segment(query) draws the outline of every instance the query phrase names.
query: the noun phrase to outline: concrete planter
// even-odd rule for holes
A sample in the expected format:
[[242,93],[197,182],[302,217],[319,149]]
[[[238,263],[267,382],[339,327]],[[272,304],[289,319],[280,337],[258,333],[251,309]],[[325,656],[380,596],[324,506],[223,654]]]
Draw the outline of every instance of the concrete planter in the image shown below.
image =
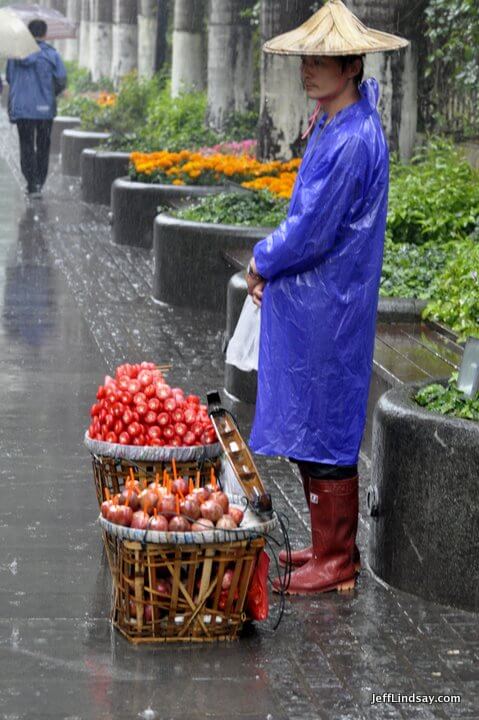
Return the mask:
[[234,271],[224,259],[222,252],[228,249],[252,249],[257,240],[267,234],[267,230],[259,228],[181,221],[163,213],[156,218],[154,232],[154,253],[155,259],[154,282],[154,299],[175,305],[208,309],[226,314],[227,284]]
[[118,179],[113,183],[111,193],[111,201],[113,232],[113,238],[116,243],[124,245],[133,245],[151,249],[153,242],[153,232],[154,222],[159,206],[168,207],[179,207],[209,195],[213,195],[229,191],[224,186],[181,186],[154,184],[137,182],[124,177]]
[[86,202],[99,204],[110,205],[111,199],[111,188],[113,183],[116,179],[125,175],[128,171],[130,153],[120,152],[101,151],[93,148],[84,149],[81,155],[81,175],[82,199]]
[[65,130],[62,135],[61,142],[61,171],[63,175],[72,176],[80,176],[81,166],[80,168],[81,154],[84,149],[97,147],[111,136],[107,133],[93,132],[77,130]]
[[56,116],[53,122],[51,140],[51,146],[50,150],[51,154],[59,154],[61,151],[61,141],[62,135],[65,130],[71,130],[79,127],[81,123],[81,119],[77,117],[65,116]]
[[411,398],[420,384],[390,390],[380,398],[375,412],[373,436],[372,483],[368,496],[368,505],[372,515],[370,541],[370,565],[377,575],[391,585],[424,598],[456,607],[479,611],[479,495],[477,491],[479,460],[479,423],[449,417],[427,411],[416,404]]

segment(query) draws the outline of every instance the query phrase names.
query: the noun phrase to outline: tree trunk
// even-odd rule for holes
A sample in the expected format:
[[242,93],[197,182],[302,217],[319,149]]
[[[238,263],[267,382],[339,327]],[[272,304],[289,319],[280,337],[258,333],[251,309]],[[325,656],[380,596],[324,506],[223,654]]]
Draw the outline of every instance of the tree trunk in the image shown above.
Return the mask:
[[[48,6],[58,11],[66,16],[67,14],[67,4],[66,0],[50,0]],[[52,43],[61,55],[64,56],[65,52],[66,44],[66,40],[56,40]]]
[[79,64],[81,67],[88,68],[90,67],[90,0],[81,0],[81,10],[79,34]]
[[110,76],[111,68],[113,20],[113,4],[112,0],[93,0],[91,8],[90,35],[90,64],[93,81],[97,81],[101,78]]
[[79,61],[79,38],[81,14],[81,5],[78,0],[67,0],[66,12],[68,19],[75,23],[77,27],[77,37],[65,41],[65,47],[64,56],[67,61]]
[[140,77],[150,78],[154,74],[156,57],[156,46],[158,15],[158,0],[139,0],[138,7],[138,73]]
[[136,0],[114,0],[113,11],[113,38],[112,61],[112,76],[115,84],[124,76],[137,68],[138,48],[137,15],[137,4]]
[[391,150],[398,152],[400,158],[405,160],[411,158],[416,140],[418,109],[418,55],[416,38],[422,24],[424,2],[418,2],[412,10],[407,0],[395,0],[385,3],[381,0],[347,0],[348,7],[356,13],[365,24],[374,28],[403,35],[412,40],[411,46],[398,52],[367,55],[365,66],[366,75],[376,77],[380,85],[381,93],[379,108]]
[[171,92],[173,97],[177,97],[182,90],[203,90],[205,86],[205,73],[206,67],[204,33],[204,19],[205,5],[204,0],[176,0],[174,11],[173,48],[172,57]]
[[[287,159],[300,154],[303,146],[301,136],[306,128],[312,105],[302,87],[300,71],[300,59],[296,57],[280,56],[262,53],[260,81],[261,85],[260,118],[258,132],[258,156],[263,159]],[[296,27],[311,16],[311,0],[261,0],[261,37],[263,43],[273,37]]]
[[249,21],[242,18],[241,11],[249,9],[253,3],[236,0],[211,0],[208,39],[208,123],[218,131],[222,131],[228,119],[235,111],[241,112],[246,110],[250,102],[252,86],[252,33]]
[[168,53],[168,41],[167,39],[171,0],[158,0],[158,15],[155,58],[155,71],[157,72],[162,69],[167,59]]

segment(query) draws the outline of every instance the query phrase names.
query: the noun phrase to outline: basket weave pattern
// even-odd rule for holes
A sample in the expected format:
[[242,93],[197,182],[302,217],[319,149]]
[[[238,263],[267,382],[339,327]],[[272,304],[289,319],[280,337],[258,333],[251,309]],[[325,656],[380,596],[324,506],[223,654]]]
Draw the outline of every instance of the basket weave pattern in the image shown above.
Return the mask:
[[[104,537],[113,578],[113,598],[112,623],[132,643],[158,642],[200,642],[235,639],[246,617],[244,613],[248,590],[258,555],[263,550],[265,543],[263,537],[235,542],[180,546],[176,545],[144,544],[121,540],[105,533]],[[156,588],[159,580],[169,580],[172,591],[161,595]],[[234,572],[228,592],[221,591],[226,569]]]

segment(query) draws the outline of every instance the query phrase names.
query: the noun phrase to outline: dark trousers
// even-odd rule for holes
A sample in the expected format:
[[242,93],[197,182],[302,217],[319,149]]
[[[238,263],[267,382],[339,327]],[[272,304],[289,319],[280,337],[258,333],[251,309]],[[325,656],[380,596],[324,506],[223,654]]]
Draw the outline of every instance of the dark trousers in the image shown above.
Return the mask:
[[302,470],[315,479],[345,479],[355,477],[358,473],[358,469],[357,465],[349,466],[339,466],[323,463],[319,463],[307,461],[297,460],[293,458],[289,458],[290,461],[296,463]]
[[20,145],[20,156],[22,172],[27,182],[27,187],[30,192],[42,187],[46,180],[48,173],[51,136],[53,120],[42,120],[20,119],[17,123]]

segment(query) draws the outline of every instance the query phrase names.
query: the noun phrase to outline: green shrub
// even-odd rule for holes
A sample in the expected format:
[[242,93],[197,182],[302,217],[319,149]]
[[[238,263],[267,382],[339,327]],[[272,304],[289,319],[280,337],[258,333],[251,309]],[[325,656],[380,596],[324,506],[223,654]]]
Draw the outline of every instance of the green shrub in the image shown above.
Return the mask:
[[450,242],[439,245],[432,241],[429,241],[423,245],[417,245],[405,243],[395,243],[386,237],[380,295],[388,297],[399,297],[425,299],[429,299],[431,294],[431,285],[438,274],[443,270],[451,256],[456,243]]
[[276,198],[266,191],[255,193],[223,193],[218,195],[206,197],[201,200],[195,205],[178,210],[174,213],[176,217],[191,221],[249,226],[276,227],[285,217],[288,205],[288,201]]
[[388,236],[393,242],[404,243],[423,244],[433,240],[435,244],[464,239],[479,226],[479,173],[470,166],[452,144],[441,139],[432,139],[412,160],[408,165],[392,161],[388,221]]
[[479,243],[473,237],[456,245],[451,251],[451,255],[443,270],[438,274],[431,285],[430,294],[431,301],[424,312],[424,317],[443,322],[456,332],[461,340],[465,340],[469,335],[479,337]]
[[71,61],[65,61],[65,65],[67,72],[67,95],[76,95],[82,93],[101,91],[113,92],[114,88],[113,81],[109,78],[102,78],[95,82],[92,80],[90,70],[79,66],[77,62]]
[[479,421],[479,393],[472,399],[467,398],[457,387],[457,372],[451,376],[447,386],[436,383],[421,388],[414,397],[415,402],[428,410],[442,414],[470,420]]
[[91,119],[98,113],[99,109],[97,102],[93,98],[81,95],[77,95],[70,98],[61,98],[58,104],[58,114],[65,116],[79,117],[82,121],[82,126],[86,123],[91,123]]

